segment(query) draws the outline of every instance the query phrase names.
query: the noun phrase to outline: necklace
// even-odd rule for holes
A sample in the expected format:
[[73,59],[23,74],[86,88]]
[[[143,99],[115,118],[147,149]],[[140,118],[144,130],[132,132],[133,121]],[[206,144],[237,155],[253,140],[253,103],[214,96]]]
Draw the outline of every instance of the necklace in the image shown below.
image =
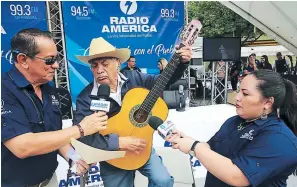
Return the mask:
[[247,125],[246,126],[246,122],[242,122],[237,126],[237,130],[240,131],[244,129]]
[[240,131],[247,127],[249,123],[250,124],[252,122],[257,120],[261,118],[254,118],[256,119],[248,120],[244,121],[240,123],[237,127],[237,130]]

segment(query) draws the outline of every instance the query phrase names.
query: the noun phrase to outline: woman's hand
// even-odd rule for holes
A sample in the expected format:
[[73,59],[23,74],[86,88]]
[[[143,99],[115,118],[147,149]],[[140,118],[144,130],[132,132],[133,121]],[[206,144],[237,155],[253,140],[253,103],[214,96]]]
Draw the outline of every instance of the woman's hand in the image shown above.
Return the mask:
[[178,135],[176,134],[172,136],[167,139],[167,141],[171,143],[172,144],[172,148],[177,149],[178,149],[186,154],[188,154],[192,146],[195,141],[196,140],[190,137],[186,137],[182,138]]

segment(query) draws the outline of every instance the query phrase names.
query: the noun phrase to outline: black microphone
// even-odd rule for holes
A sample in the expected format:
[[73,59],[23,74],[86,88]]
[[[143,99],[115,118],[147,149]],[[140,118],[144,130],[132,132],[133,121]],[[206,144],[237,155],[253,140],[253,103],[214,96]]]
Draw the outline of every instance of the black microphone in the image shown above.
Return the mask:
[[179,93],[178,91],[180,98],[179,96],[179,101],[178,105],[176,109],[176,111],[182,112],[185,111],[185,108],[183,104],[184,89],[184,86],[183,85],[179,85]]
[[100,111],[109,112],[110,108],[110,103],[111,102],[107,101],[108,96],[109,98],[110,92],[110,87],[106,84],[101,84],[98,89],[97,94],[97,96],[93,96],[93,97],[92,101],[91,99],[90,110],[96,111]]
[[158,133],[164,140],[168,135],[172,134],[173,131],[175,127],[175,123],[174,125],[171,121],[166,121],[165,124],[163,120],[156,116],[151,116],[148,122],[148,123],[155,131],[156,129]]

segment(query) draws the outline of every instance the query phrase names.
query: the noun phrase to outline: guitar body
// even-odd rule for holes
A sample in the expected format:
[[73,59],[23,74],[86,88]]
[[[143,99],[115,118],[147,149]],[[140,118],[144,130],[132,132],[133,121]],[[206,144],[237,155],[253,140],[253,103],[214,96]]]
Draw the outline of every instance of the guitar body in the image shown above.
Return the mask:
[[[110,164],[116,167],[126,170],[135,170],[143,166],[148,160],[150,156],[152,148],[153,135],[154,131],[148,123],[151,115],[159,118],[164,121],[165,121],[168,115],[168,108],[165,102],[159,97],[164,90],[168,82],[178,66],[180,59],[179,54],[175,53],[166,67],[158,78],[150,91],[143,88],[135,88],[128,91],[123,100],[121,109],[119,113],[108,120],[107,129],[99,133],[104,135],[114,133],[119,135],[119,137],[132,136],[146,140],[146,149],[138,155],[134,154],[133,152],[127,151],[125,157],[106,161]],[[179,46],[179,48],[187,45],[191,46],[197,37],[202,26],[199,20],[192,20],[182,34],[182,41]],[[153,126],[158,124],[152,124]]]
[[135,170],[143,166],[148,160],[151,154],[153,137],[154,130],[149,126],[148,121],[150,116],[156,116],[165,121],[168,115],[168,108],[166,104],[162,98],[158,98],[147,118],[143,123],[138,123],[135,121],[133,116],[135,112],[143,102],[148,94],[149,94],[149,90],[142,88],[136,88],[129,90],[123,99],[121,109],[119,113],[108,120],[107,129],[99,132],[103,135],[114,133],[119,135],[119,137],[132,136],[146,140],[146,147],[143,152],[137,155],[133,152],[127,151],[125,157],[106,161],[110,164],[116,167],[127,170]]

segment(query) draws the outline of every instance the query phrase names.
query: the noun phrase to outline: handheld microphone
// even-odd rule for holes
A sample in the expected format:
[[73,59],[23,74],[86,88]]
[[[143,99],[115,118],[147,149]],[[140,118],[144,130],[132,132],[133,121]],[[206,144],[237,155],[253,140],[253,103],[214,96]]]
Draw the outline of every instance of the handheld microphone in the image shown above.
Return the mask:
[[110,87],[106,84],[101,84],[98,89],[97,94],[97,96],[93,97],[95,98],[91,100],[90,110],[96,111],[100,111],[109,112],[110,108],[110,102],[106,100],[109,97],[110,93]]
[[173,131],[175,127],[175,123],[174,125],[171,121],[167,121],[163,122],[163,120],[158,117],[154,116],[151,116],[148,122],[148,123],[155,131],[156,129],[158,133],[164,140],[168,135],[172,134]]
[[180,98],[179,96],[179,101],[178,105],[176,109],[176,111],[183,112],[181,111],[185,111],[185,106],[184,108],[183,101],[184,92],[183,89],[184,91],[184,86],[183,85],[179,85],[179,93],[178,91]]
[[179,85],[179,93],[180,95],[184,95],[183,89],[184,91],[184,86],[183,85]]

